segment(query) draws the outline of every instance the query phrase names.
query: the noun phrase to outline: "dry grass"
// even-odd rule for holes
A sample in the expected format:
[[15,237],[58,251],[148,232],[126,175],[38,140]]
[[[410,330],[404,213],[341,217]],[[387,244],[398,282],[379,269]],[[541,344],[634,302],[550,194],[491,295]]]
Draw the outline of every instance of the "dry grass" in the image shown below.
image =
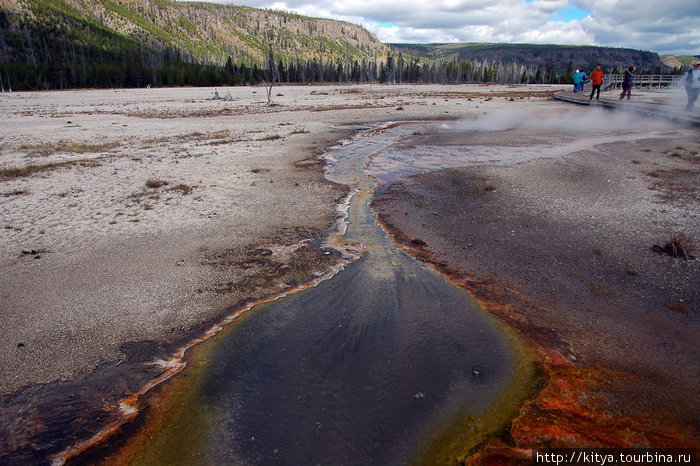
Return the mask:
[[662,247],[658,245],[653,245],[652,249],[656,252],[668,254],[673,257],[689,260],[695,259],[694,253],[696,249],[696,243],[683,232],[675,232],[670,234],[668,242]]
[[229,144],[237,143],[242,141],[242,139],[238,138],[227,138],[225,139],[218,139],[210,141],[205,144],[209,145],[214,146]]
[[222,130],[212,134],[211,137],[213,139],[224,139],[228,138],[229,134],[229,131],[227,130]]
[[11,166],[0,169],[0,178],[5,179],[15,178],[27,176],[42,170],[46,170],[54,167],[56,164],[52,164],[41,166],[32,164],[28,164],[23,167]]
[[589,282],[589,288],[592,295],[598,297],[609,297],[618,296],[621,294],[610,288],[607,284],[599,282]]
[[92,167],[99,166],[101,162],[94,160],[76,160],[72,161],[54,162],[40,165],[31,163],[24,166],[23,167],[11,166],[0,169],[0,181],[4,181],[12,179],[30,176],[36,173],[55,170],[64,167],[80,166],[85,167]]
[[446,172],[449,176],[450,183],[454,186],[458,188],[463,192],[473,195],[483,195],[497,190],[497,185],[486,178],[480,177],[469,177],[464,175],[459,169],[454,168],[446,170]]
[[590,290],[592,295],[597,296],[608,296],[611,294],[609,289],[603,284],[598,282],[590,282],[589,285]]
[[642,172],[648,176],[655,178],[659,178],[667,171],[663,170],[644,170],[646,171]]
[[187,195],[192,191],[193,187],[191,187],[185,184],[179,184],[174,187],[170,190],[179,192],[183,195]]
[[700,157],[698,157],[698,151],[684,147],[679,145],[672,149],[668,149],[662,153],[667,154],[671,157],[681,159],[695,165],[696,164],[700,163]]
[[55,144],[27,145],[21,145],[18,149],[31,157],[39,157],[52,155],[58,153],[94,153],[103,152],[114,148],[120,145],[118,142],[112,142],[101,144],[78,144],[62,141]]
[[643,171],[646,175],[655,179],[651,185],[650,189],[658,192],[661,199],[665,202],[674,203],[681,202],[694,202],[700,199],[700,187],[697,183],[698,176],[700,176],[700,170],[694,168],[676,168],[669,170],[658,169],[649,171]]
[[19,189],[15,190],[3,193],[2,194],[3,197],[11,197],[15,196],[26,195],[30,193],[31,192],[27,189]]
[[497,186],[492,183],[488,183],[482,186],[475,186],[472,190],[472,194],[487,194],[492,192],[496,190]]
[[229,139],[230,133],[228,130],[222,130],[211,133],[195,132],[173,136],[146,139],[142,142],[149,147],[154,144],[190,142],[201,142],[210,141],[209,145],[224,144],[223,140],[229,140],[232,142],[238,142],[240,139]]
[[666,303],[666,307],[677,312],[684,313],[682,314],[687,314],[690,312],[690,308],[687,303],[683,300],[678,300],[680,301],[667,301]]
[[147,188],[153,189],[157,189],[164,186],[168,185],[168,182],[166,181],[161,180],[157,179],[148,179],[145,184]]

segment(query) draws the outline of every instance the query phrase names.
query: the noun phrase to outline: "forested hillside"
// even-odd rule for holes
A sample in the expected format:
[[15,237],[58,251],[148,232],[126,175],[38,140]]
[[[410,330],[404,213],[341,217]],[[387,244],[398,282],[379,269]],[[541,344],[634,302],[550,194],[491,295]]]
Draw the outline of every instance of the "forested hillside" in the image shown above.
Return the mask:
[[275,80],[286,82],[427,82],[568,83],[575,68],[589,69],[600,62],[607,72],[617,72],[632,64],[642,72],[673,72],[655,53],[628,49],[516,44],[384,44],[362,27],[349,23],[234,5],[166,0],[0,0],[0,91],[102,87],[193,86],[233,85]]
[[0,69],[4,86],[20,89],[115,86],[236,84],[259,80],[260,71],[273,59],[276,69],[285,71],[284,80],[306,80],[337,79],[338,64],[368,68],[390,50],[368,31],[354,24],[239,6],[162,0],[0,0]]
[[465,44],[391,44],[392,48],[403,53],[440,61],[480,61],[510,63],[516,62],[528,68],[543,66],[555,75],[570,74],[577,68],[591,70],[598,64],[609,70],[620,70],[632,66],[645,73],[667,73],[671,71],[670,67],[662,61],[658,54],[652,52],[621,48],[585,46],[517,44],[469,43]]

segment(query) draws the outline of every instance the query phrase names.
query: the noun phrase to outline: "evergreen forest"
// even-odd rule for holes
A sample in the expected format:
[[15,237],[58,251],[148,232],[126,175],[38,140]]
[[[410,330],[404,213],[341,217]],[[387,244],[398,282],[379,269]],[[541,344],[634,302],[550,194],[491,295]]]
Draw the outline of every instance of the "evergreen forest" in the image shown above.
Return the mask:
[[[232,6],[172,2],[168,0],[135,0],[119,4],[106,0],[97,0],[89,11],[73,0],[13,0],[15,9],[0,9],[0,91],[46,90],[78,88],[132,88],[166,86],[205,86],[242,85],[273,81],[304,84],[317,82],[332,83],[569,83],[575,67],[592,67],[601,62],[609,73],[624,69],[625,49],[611,49],[583,48],[558,46],[520,46],[522,50],[496,53],[504,46],[481,44],[472,47],[385,45],[361,27],[337,21],[308,18],[287,13]],[[656,54],[644,52],[644,72],[669,72]]]

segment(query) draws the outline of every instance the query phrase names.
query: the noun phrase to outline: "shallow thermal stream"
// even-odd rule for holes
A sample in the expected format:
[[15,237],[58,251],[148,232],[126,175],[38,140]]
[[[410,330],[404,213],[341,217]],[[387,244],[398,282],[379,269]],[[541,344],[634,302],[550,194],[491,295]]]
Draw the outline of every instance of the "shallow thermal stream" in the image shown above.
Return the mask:
[[358,187],[350,205],[346,239],[360,242],[366,250],[362,258],[319,286],[258,307],[239,318],[238,322],[209,344],[203,360],[193,362],[189,393],[166,415],[160,432],[141,451],[139,463],[220,464],[405,464],[435,450],[435,442],[447,441],[442,428],[472,418],[464,430],[479,430],[473,420],[491,411],[513,384],[513,375],[522,364],[503,330],[475,306],[467,294],[447,283],[442,277],[399,250],[377,223],[368,205],[375,183],[365,169],[371,156],[387,149],[412,129],[400,126],[384,132],[369,132],[332,151],[328,177]]

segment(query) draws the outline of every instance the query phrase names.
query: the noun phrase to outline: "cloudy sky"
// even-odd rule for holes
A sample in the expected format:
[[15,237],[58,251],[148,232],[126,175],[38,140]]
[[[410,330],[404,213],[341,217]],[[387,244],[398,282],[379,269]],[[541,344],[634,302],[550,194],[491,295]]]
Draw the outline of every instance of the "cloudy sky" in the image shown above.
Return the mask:
[[485,42],[595,45],[631,48],[680,55],[700,55],[700,0],[414,0],[213,0],[217,2],[288,11],[309,16],[338,19],[360,24],[377,35],[382,42],[430,43],[435,42]]

